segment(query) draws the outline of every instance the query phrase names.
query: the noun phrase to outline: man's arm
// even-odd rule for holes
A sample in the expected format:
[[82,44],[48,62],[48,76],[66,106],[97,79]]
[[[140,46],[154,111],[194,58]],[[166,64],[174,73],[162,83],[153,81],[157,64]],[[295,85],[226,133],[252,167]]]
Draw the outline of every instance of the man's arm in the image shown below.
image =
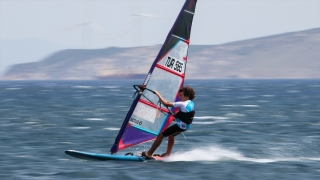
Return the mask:
[[173,103],[168,101],[163,98],[159,92],[155,91],[154,90],[155,93],[159,98],[163,105],[167,106],[168,107],[173,107]]

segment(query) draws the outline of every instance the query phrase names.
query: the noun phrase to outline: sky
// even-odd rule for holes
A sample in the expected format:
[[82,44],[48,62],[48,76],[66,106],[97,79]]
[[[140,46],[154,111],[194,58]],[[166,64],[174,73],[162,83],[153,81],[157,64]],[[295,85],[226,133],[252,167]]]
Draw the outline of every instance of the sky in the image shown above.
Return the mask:
[[[0,77],[14,64],[40,61],[54,53],[64,49],[91,49],[113,47],[130,47],[154,45],[163,43],[177,16],[185,0],[0,0]],[[191,44],[198,45],[214,45],[289,32],[305,30],[320,27],[320,0],[198,0],[191,34]]]

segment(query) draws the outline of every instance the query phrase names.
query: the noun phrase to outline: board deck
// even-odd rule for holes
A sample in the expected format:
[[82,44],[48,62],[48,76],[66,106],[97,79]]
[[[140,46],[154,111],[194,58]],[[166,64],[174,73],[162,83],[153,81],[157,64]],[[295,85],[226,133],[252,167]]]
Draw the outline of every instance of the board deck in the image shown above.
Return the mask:
[[[118,161],[133,161],[142,162],[147,160],[141,156],[135,155],[134,156],[128,155],[120,155],[106,154],[102,154],[87,152],[72,150],[68,150],[64,152],[69,155],[77,158],[89,160],[104,161],[111,161],[109,160]],[[161,157],[153,157],[156,158],[151,160],[156,160],[161,161],[164,159]]]

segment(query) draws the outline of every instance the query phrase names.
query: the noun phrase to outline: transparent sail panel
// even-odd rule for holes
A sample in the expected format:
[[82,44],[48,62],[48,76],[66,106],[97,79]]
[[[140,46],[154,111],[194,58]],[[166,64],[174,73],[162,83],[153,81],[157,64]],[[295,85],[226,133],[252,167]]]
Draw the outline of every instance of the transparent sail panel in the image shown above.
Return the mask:
[[[185,73],[186,61],[187,54],[188,50],[188,44],[183,41],[179,41],[169,53],[164,56],[164,57],[158,64],[177,73],[182,75],[183,74]],[[175,37],[170,37],[173,38],[177,38]]]
[[156,108],[150,106],[143,103],[139,102],[136,107],[130,119],[129,123],[135,127],[139,128],[152,133],[157,134],[158,134],[166,118],[167,114],[161,113],[159,118],[156,115],[157,111]]
[[[171,102],[174,102],[177,93],[183,80],[182,77],[178,76],[156,67],[153,72],[151,77],[148,83],[147,88],[158,91],[162,96],[165,99]],[[149,91],[144,91],[144,93],[143,94],[148,98],[142,97],[143,100],[150,101],[156,105],[159,99],[156,95]]]

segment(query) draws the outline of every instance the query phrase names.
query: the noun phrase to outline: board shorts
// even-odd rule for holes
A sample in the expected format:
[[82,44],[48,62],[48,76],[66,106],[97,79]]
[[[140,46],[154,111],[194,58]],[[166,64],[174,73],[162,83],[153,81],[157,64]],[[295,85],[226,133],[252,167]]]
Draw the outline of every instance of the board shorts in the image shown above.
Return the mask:
[[166,137],[171,136],[175,136],[181,133],[182,132],[187,131],[183,129],[182,129],[176,124],[175,124],[171,126],[164,131],[162,133],[163,136]]

